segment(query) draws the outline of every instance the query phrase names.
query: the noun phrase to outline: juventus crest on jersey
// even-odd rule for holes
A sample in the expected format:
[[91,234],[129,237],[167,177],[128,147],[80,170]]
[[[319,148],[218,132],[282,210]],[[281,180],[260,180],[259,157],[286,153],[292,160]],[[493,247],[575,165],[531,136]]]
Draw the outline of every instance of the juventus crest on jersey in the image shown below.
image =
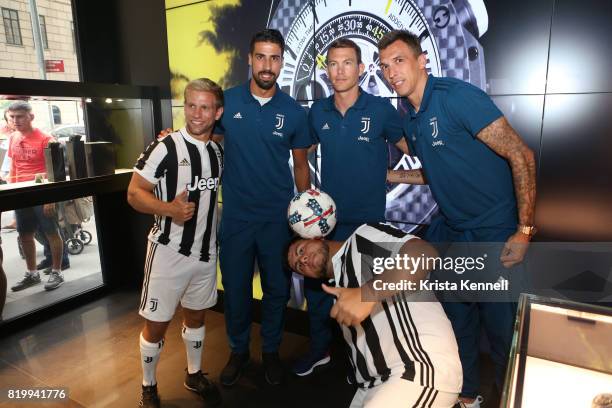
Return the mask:
[[171,217],[155,216],[155,222],[149,234],[149,240],[169,247],[186,256],[196,257],[205,262],[209,262],[216,257],[217,249],[216,239],[217,225],[217,198],[223,166],[223,148],[215,141],[202,142],[189,135],[185,127],[159,140],[152,142],[138,160],[134,168],[136,172],[148,181],[155,185],[154,194],[160,200],[169,202],[185,190],[188,192],[188,201],[196,203],[194,217],[182,225],[173,223]]
[[[354,370],[356,383],[363,388],[370,388],[386,381],[394,375],[428,388],[453,393],[461,391],[462,375],[457,346],[451,325],[442,308],[433,296],[421,296],[425,301],[414,301],[401,292],[389,299],[383,300],[377,303],[368,317],[358,327],[341,325],[345,340],[350,347],[350,360]],[[337,287],[361,287],[369,271],[361,270],[372,265],[371,258],[379,255],[383,246],[391,249],[387,256],[394,257],[405,243],[415,237],[387,224],[379,223],[361,225],[332,258],[334,277]]]

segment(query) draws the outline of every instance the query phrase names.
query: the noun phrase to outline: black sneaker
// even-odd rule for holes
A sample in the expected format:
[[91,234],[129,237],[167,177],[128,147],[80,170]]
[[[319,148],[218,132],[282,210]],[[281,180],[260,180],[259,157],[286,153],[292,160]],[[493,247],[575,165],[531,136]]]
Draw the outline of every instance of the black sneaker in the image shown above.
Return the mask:
[[278,353],[262,353],[262,359],[264,368],[265,376],[266,381],[271,385],[279,385],[283,382],[284,376],[284,369],[281,363]]
[[228,362],[221,372],[220,379],[221,384],[225,386],[231,386],[235,384],[239,379],[242,373],[242,371],[249,361],[249,353],[236,353],[232,352]]
[[187,389],[200,395],[204,401],[207,407],[215,407],[220,406],[221,402],[222,402],[221,395],[217,387],[209,380],[205,376],[201,371],[199,371],[193,374],[186,373],[184,385]]
[[331,360],[330,355],[328,351],[318,352],[311,350],[309,352],[295,363],[292,368],[293,373],[301,377],[310,375],[314,371],[316,367],[321,367],[330,364]]
[[142,385],[142,392],[141,399],[139,403],[139,407],[148,408],[160,408],[160,399],[157,392],[157,385],[147,386]]
[[15,292],[20,291],[27,288],[35,285],[41,283],[41,280],[39,275],[38,274],[34,275],[29,275],[31,274],[26,273],[23,279],[15,284],[15,285],[11,287],[11,290]]
[[50,268],[52,265],[52,260],[49,258],[45,258],[36,266],[37,270],[44,270],[42,269]]

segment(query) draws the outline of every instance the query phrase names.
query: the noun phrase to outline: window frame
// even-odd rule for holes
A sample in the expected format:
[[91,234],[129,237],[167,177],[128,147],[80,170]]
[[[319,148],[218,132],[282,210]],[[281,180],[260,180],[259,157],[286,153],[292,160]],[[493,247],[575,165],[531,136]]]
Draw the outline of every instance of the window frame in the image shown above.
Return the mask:
[[[1,10],[5,33],[6,43],[10,45],[23,46],[23,37],[21,33],[21,28],[19,18],[19,14],[18,10],[2,7]],[[17,32],[15,34],[15,28]]]
[[49,50],[49,45],[47,33],[46,19],[44,15],[39,15],[39,24],[41,35],[41,42],[42,40],[43,49],[48,50]]

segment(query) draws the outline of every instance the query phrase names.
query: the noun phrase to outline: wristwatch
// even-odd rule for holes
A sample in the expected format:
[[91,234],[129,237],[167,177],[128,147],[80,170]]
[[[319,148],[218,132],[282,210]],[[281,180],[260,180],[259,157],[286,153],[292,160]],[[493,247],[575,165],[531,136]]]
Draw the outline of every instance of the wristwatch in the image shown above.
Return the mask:
[[530,237],[534,236],[537,232],[537,228],[535,226],[531,225],[518,225],[518,228],[517,226],[518,231]]
[[[484,90],[486,83],[483,50],[477,39],[488,29],[488,17],[483,0],[358,0],[340,1],[318,0],[282,0],[270,9],[268,27],[278,29],[285,37],[284,65],[278,80],[279,86],[305,106],[310,106],[313,100],[329,96],[333,91],[325,71],[325,56],[330,43],[339,38],[350,38],[360,46],[366,70],[360,80],[361,88],[375,95],[389,97],[396,108],[405,113],[407,109],[384,79],[379,67],[378,40],[387,32],[397,29],[406,29],[419,36],[422,48],[427,57],[427,71],[435,76],[446,76],[468,81]],[[437,208],[428,186],[400,184],[387,184],[387,220],[406,224],[398,225],[408,232],[422,224],[428,223]],[[418,158],[404,155],[394,145],[389,145],[389,169],[416,169],[422,167]],[[311,162],[315,184],[320,180],[320,157],[315,157]]]

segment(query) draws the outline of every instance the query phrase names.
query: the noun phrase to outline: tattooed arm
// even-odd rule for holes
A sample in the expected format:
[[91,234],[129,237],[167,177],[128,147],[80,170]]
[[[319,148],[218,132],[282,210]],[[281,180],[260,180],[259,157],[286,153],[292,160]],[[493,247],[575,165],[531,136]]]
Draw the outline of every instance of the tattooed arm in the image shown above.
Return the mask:
[[[421,184],[419,185],[427,184],[424,177],[423,173],[421,169],[411,170],[393,170],[389,169],[387,172],[387,182],[392,183],[415,184]],[[405,154],[410,156],[409,148],[405,139],[403,137],[394,145]]]
[[[519,225],[534,225],[536,188],[535,173],[535,160],[533,151],[528,147],[510,125],[505,118],[501,117],[490,124],[475,136],[495,152],[507,160],[511,168],[518,209]],[[525,254],[530,236],[517,232],[508,239],[501,258],[505,268],[521,262]]]
[[423,173],[421,169],[411,170],[393,170],[389,169],[387,172],[387,182],[392,183],[415,184],[421,184],[419,185],[427,184],[424,177]]

